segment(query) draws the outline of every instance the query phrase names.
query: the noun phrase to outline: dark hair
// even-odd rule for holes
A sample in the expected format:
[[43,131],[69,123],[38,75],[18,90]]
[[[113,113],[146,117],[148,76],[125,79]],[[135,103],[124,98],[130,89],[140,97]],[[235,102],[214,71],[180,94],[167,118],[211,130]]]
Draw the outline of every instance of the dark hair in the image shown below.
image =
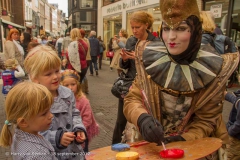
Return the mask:
[[108,45],[108,50],[111,51],[113,50],[112,46],[113,42],[112,43],[113,38],[110,38]]
[[30,41],[31,43],[31,36],[28,32],[24,32],[23,35],[24,37],[23,44],[27,44],[27,46]]

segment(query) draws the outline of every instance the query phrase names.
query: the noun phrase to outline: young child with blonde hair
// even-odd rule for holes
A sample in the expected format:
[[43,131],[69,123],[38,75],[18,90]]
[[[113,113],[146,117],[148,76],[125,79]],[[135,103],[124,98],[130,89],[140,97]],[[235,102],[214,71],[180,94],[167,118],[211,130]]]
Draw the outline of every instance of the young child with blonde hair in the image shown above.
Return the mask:
[[84,126],[86,127],[87,133],[87,137],[88,141],[86,143],[85,141],[84,151],[87,152],[88,152],[88,142],[90,142],[94,136],[95,136],[99,133],[99,129],[98,125],[95,120],[91,107],[89,100],[87,98],[82,91],[80,81],[79,83],[80,78],[79,74],[75,71],[66,69],[62,74],[61,83],[62,85],[71,89],[75,96],[76,100],[76,108],[79,109],[83,122]]
[[52,120],[53,116],[50,112],[50,108],[53,102],[53,99],[51,94],[46,87],[35,83],[29,82],[22,82],[13,87],[6,97],[5,107],[6,115],[6,120],[1,132],[0,139],[0,146],[5,147],[11,146],[11,153],[13,160],[22,159],[41,159],[52,160],[56,159],[54,149],[50,143],[45,138],[41,136],[38,132],[47,130],[51,125]]
[[22,68],[18,63],[16,59],[8,59],[4,62],[5,68],[5,69],[2,73],[3,84],[2,89],[2,93],[6,96],[10,90],[14,85],[20,81],[21,80],[17,78],[24,77],[25,75],[25,74]]
[[28,54],[24,62],[25,69],[29,76],[30,80],[36,83],[46,86],[51,93],[54,98],[54,102],[51,108],[51,112],[54,116],[53,120],[52,125],[47,131],[41,133],[53,146],[56,152],[58,159],[74,159],[83,160],[85,157],[84,152],[80,144],[84,142],[86,138],[86,131],[81,119],[79,111],[75,106],[76,104],[74,95],[71,90],[61,85],[60,86],[60,82],[61,74],[60,73],[61,61],[57,54],[53,49],[49,47],[44,45],[40,45],[32,49]]
[[61,62],[61,67],[62,73],[67,67],[68,60],[64,58]]

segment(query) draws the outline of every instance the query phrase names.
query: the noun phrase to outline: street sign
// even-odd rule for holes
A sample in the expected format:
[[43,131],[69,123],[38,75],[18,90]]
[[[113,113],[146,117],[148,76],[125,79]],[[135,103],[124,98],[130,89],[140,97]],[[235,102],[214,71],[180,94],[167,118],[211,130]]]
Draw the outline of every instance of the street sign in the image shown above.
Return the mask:
[[215,4],[217,5],[212,5],[210,8],[210,10],[212,13],[215,19],[216,18],[221,18],[222,10],[222,4]]

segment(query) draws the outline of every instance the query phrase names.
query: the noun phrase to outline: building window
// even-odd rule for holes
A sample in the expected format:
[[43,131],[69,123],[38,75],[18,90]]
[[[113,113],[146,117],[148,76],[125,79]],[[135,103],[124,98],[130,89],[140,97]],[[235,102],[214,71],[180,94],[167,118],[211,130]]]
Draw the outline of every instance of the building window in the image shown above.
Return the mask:
[[80,11],[82,12],[77,12],[73,14],[73,23],[95,23],[96,19],[95,12],[93,11],[86,11],[88,12],[84,11]]
[[93,8],[93,0],[81,0],[80,7],[81,8]]
[[37,0],[35,0],[35,7],[38,8],[39,1]]
[[122,27],[122,15],[120,14],[118,15],[107,17],[106,16],[103,20],[103,35],[104,43],[107,44],[108,44],[111,38],[115,36],[113,35],[118,35],[119,31]]
[[72,2],[73,6],[73,7],[77,7],[77,0],[73,0],[73,4]]
[[232,21],[231,36],[232,40],[237,43],[238,48],[240,48],[240,6],[239,8],[240,4],[240,0],[235,0],[234,3],[233,8]]

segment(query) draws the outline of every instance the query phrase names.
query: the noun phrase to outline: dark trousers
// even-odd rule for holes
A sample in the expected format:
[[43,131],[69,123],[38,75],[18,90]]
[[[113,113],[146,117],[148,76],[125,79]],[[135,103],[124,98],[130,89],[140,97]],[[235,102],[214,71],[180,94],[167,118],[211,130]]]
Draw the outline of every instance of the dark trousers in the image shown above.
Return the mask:
[[87,67],[83,69],[81,69],[81,73],[79,73],[80,77],[80,82],[81,84],[87,72],[88,67]]
[[[110,65],[111,65],[113,57],[110,57]],[[110,68],[112,68],[111,66]]]
[[95,71],[98,71],[97,60],[97,56],[91,56],[90,69],[90,74],[93,74],[93,68],[92,63],[93,63]]
[[119,99],[118,108],[117,118],[113,134],[112,143],[113,144],[120,143],[122,138],[122,132],[124,131],[127,121],[127,120],[124,115],[123,112],[123,106],[124,104],[123,99]]
[[99,69],[101,69],[102,63],[102,61],[103,53],[100,53],[99,60]]

